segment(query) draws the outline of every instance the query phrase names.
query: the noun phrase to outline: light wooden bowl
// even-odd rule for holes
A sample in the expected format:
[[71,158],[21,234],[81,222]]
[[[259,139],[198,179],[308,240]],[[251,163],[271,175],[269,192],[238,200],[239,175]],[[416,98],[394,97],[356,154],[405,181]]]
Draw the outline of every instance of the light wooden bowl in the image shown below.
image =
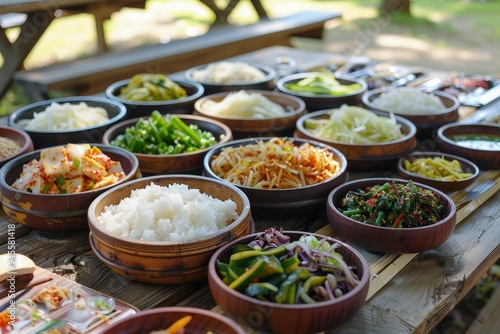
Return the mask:
[[385,178],[370,178],[351,181],[343,184],[333,190],[328,197],[327,206],[327,218],[334,231],[341,237],[350,242],[370,251],[382,253],[418,253],[435,248],[445,242],[454,230],[456,222],[456,208],[452,199],[442,192],[434,188],[420,183],[414,182],[414,184],[424,189],[431,190],[437,198],[441,201],[445,208],[445,217],[434,224],[420,227],[404,228],[397,228],[377,226],[355,220],[345,215],[338,209],[342,204],[342,200],[349,191],[364,189],[369,186],[378,185],[394,181],[397,183],[407,184],[408,180]]
[[[141,171],[145,175],[176,174],[180,173],[195,174],[200,174],[203,169],[203,159],[205,155],[211,148],[211,147],[192,152],[166,155],[158,155],[137,153],[133,153],[138,159]],[[202,130],[211,132],[219,140],[218,144],[223,144],[229,142],[234,138],[231,129],[226,125],[217,121],[202,116],[182,114],[177,114],[177,116],[187,124],[196,124]],[[140,118],[136,118],[123,121],[117,124],[106,131],[103,136],[103,143],[111,146],[111,142],[119,135],[124,133],[127,128],[135,125]]]
[[[335,250],[341,254],[345,262],[356,267],[358,271],[359,284],[343,296],[330,300],[307,304],[282,304],[259,300],[229,287],[221,278],[218,272],[217,261],[228,263],[232,248],[237,245],[246,245],[261,233],[257,233],[236,240],[220,248],[212,257],[209,264],[208,283],[213,297],[221,309],[231,317],[240,320],[256,331],[268,333],[294,333],[298,334],[323,332],[341,325],[356,314],[365,301],[368,292],[370,272],[366,261],[359,252],[347,244],[331,238],[327,238],[329,243],[337,242],[342,246]],[[299,231],[283,231],[284,234],[290,236],[291,241],[297,240],[303,235],[314,235],[320,240],[327,237],[322,235]]]
[[147,334],[153,331],[167,328],[173,323],[183,317],[189,315],[193,317],[185,329],[185,333],[204,333],[211,331],[215,333],[234,334],[245,334],[245,331],[234,321],[222,315],[207,310],[190,307],[161,307],[148,310],[142,311],[121,320],[106,328],[102,334],[118,334],[141,333]]
[[[102,194],[93,201],[88,210],[88,221],[90,229],[90,244],[97,257],[111,269],[122,275],[138,281],[156,284],[174,284],[197,281],[206,278],[208,262],[211,256],[217,249],[236,238],[249,234],[253,229],[253,222],[250,209],[250,202],[244,193],[240,190],[228,183],[200,176],[190,175],[163,175],[146,177],[126,183]],[[204,238],[184,242],[162,241],[143,241],[136,239],[114,235],[106,229],[97,221],[97,217],[101,214],[106,206],[118,204],[122,199],[129,197],[132,191],[136,189],[141,189],[152,183],[163,186],[174,184],[185,184],[191,189],[198,189],[203,193],[222,200],[232,199],[236,204],[239,217],[229,225],[213,234],[208,235]]]
[[268,99],[284,107],[287,112],[286,116],[277,118],[261,119],[254,119],[231,117],[224,117],[215,115],[205,108],[206,101],[211,101],[220,102],[230,94],[235,92],[224,92],[208,95],[199,99],[195,103],[195,115],[197,114],[209,118],[227,125],[231,130],[235,139],[253,137],[276,136],[292,136],[295,128],[296,120],[307,112],[304,101],[297,97],[282,93],[273,91],[253,90],[248,90],[247,93],[261,94]]
[[401,130],[404,135],[402,138],[393,141],[362,145],[363,144],[349,144],[322,138],[313,135],[305,128],[305,122],[309,119],[328,119],[330,110],[321,110],[304,115],[297,120],[296,126],[295,137],[317,141],[334,147],[344,154],[348,162],[348,167],[350,171],[356,171],[380,169],[390,168],[394,167],[399,158],[413,151],[417,147],[416,128],[413,123],[401,117],[396,116],[396,120],[401,126]]

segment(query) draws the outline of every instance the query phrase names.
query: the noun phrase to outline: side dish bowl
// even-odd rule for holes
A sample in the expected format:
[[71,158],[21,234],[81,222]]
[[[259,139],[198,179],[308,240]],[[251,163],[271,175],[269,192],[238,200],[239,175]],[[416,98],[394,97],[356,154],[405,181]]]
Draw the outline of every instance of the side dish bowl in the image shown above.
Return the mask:
[[[126,118],[127,114],[127,109],[122,103],[108,99],[104,97],[90,96],[74,96],[72,97],[66,97],[51,99],[33,103],[20,108],[9,115],[8,123],[11,127],[24,130],[31,138],[34,144],[35,149],[59,145],[65,145],[68,143],[100,143],[104,132],[110,127]],[[42,130],[28,129],[21,127],[18,123],[22,120],[30,120],[34,118],[35,113],[40,113],[46,110],[53,102],[60,104],[68,103],[72,105],[76,105],[82,102],[91,107],[99,107],[105,109],[108,115],[109,120],[98,125],[83,128],[73,129],[49,130]]]
[[214,312],[198,308],[188,307],[160,307],[138,312],[135,314],[119,321],[112,325],[107,327],[102,334],[108,334],[149,333],[160,330],[164,330],[180,319],[186,316],[191,316],[191,319],[185,327],[185,333],[205,333],[209,331],[214,333],[235,334],[245,334],[245,331],[234,321],[223,315],[218,314]]
[[460,103],[456,97],[448,93],[440,91],[435,91],[431,93],[426,93],[438,98],[444,106],[444,108],[439,110],[420,111],[408,110],[402,112],[379,108],[373,101],[378,98],[384,93],[389,92],[397,92],[398,90],[405,89],[404,87],[400,88],[381,88],[368,91],[363,94],[362,98],[362,102],[365,107],[371,110],[382,112],[387,114],[393,112],[397,115],[405,118],[412,122],[417,128],[419,137],[428,137],[438,128],[443,125],[457,121],[459,117],[459,111]]
[[336,249],[347,265],[351,265],[357,269],[359,282],[352,290],[340,297],[328,300],[305,304],[283,304],[262,300],[249,296],[244,293],[231,288],[223,281],[218,269],[217,262],[227,263],[234,247],[240,245],[247,245],[257,237],[259,233],[253,234],[236,240],[220,248],[211,258],[209,263],[208,282],[211,293],[219,307],[232,318],[241,320],[257,332],[276,333],[290,333],[292,328],[292,333],[314,333],[323,332],[339,326],[356,314],[365,301],[368,292],[370,273],[367,262],[359,252],[352,247],[340,241],[321,235],[312,233],[295,231],[283,231],[282,233],[290,237],[290,241],[296,241],[302,236],[314,236],[319,240],[325,238],[330,244],[337,243],[341,246]]
[[[473,124],[457,122],[445,125],[439,128],[435,139],[438,145],[440,151],[459,156],[469,160],[476,164],[479,168],[484,170],[493,169],[500,169],[500,124],[491,124],[483,123]],[[459,137],[463,144],[456,141]]]
[[330,110],[321,110],[304,115],[297,120],[296,125],[295,137],[321,142],[327,145],[334,147],[344,154],[348,162],[349,170],[368,170],[388,168],[392,168],[396,163],[399,158],[413,151],[417,147],[416,129],[415,125],[411,122],[402,117],[395,116],[395,120],[401,127],[402,137],[396,140],[385,142],[381,142],[370,144],[350,144],[318,137],[312,134],[306,128],[305,123],[309,120],[313,120],[328,119]]
[[[146,175],[163,174],[190,173],[200,173],[203,169],[203,159],[205,155],[211,148],[205,148],[197,151],[175,154],[159,154],[157,155],[153,154],[133,153],[139,161],[141,172]],[[218,144],[223,144],[231,141],[233,137],[231,129],[226,125],[215,120],[212,120],[202,116],[178,114],[178,117],[187,124],[196,124],[201,130],[211,132],[218,141]],[[112,141],[119,135],[124,134],[126,129],[135,125],[140,118],[136,118],[123,121],[110,128],[104,133],[103,140],[103,144],[111,145]]]
[[120,148],[99,144],[90,144],[97,147],[114,161],[119,161],[126,175],[117,183],[102,188],[71,194],[40,194],[17,190],[11,186],[20,176],[23,170],[23,166],[34,159],[40,159],[41,149],[24,154],[10,161],[0,169],[0,192],[3,208],[6,214],[16,222],[35,229],[55,231],[88,229],[87,210],[92,201],[101,194],[113,187],[134,179],[140,177],[139,164],[137,159],[132,153]]
[[[323,150],[332,156],[332,161],[338,165],[338,170],[335,175],[321,182],[315,184],[286,189],[270,189],[240,185],[235,185],[247,195],[250,200],[252,207],[252,212],[256,215],[264,217],[289,217],[311,215],[324,207],[325,201],[328,194],[334,187],[346,181],[348,177],[347,166],[347,161],[344,155],[338,150],[330,146],[320,143],[304,139],[293,138],[293,144],[298,147],[304,144],[309,144],[316,149]],[[218,174],[212,167],[212,160],[219,155],[224,150],[228,149],[230,150],[251,145],[255,145],[260,142],[264,144],[270,143],[271,137],[257,137],[232,141],[215,147],[208,152],[204,158],[204,174],[212,178],[226,182],[229,182]]]
[[338,77],[336,79],[341,85],[348,85],[356,83],[360,85],[359,89],[345,95],[341,95],[335,96],[327,94],[318,94],[298,92],[289,89],[285,86],[290,83],[295,83],[303,79],[309,78],[317,76],[317,72],[304,72],[302,73],[290,74],[279,79],[276,84],[277,90],[284,93],[301,98],[305,102],[307,110],[310,112],[319,110],[339,107],[344,104],[353,105],[360,104],[362,95],[367,91],[367,85],[365,81],[360,79],[350,78],[348,76]]
[[[236,238],[249,234],[253,229],[253,223],[250,208],[250,203],[246,195],[240,190],[228,183],[200,176],[178,174],[146,177],[123,184],[103,193],[92,202],[88,209],[88,222],[90,229],[90,245],[97,257],[111,269],[120,274],[131,279],[143,282],[157,284],[176,284],[197,281],[206,278],[208,260],[217,249]],[[237,218],[224,228],[200,238],[196,238],[189,241],[144,241],[137,238],[113,234],[97,220],[107,206],[119,204],[123,199],[130,197],[133,191],[145,188],[152,183],[161,186],[167,186],[175,184],[184,184],[190,189],[195,189],[216,199],[234,201],[236,205]]]
[[277,74],[275,70],[271,67],[266,65],[254,63],[244,63],[261,71],[264,75],[263,79],[255,81],[224,82],[202,81],[197,81],[193,76],[197,71],[204,70],[211,65],[217,65],[218,62],[201,65],[188,69],[185,73],[185,78],[189,81],[196,82],[204,87],[205,95],[222,92],[242,90],[242,89],[249,90],[273,90],[275,87],[275,82]]
[[[215,113],[208,107],[211,101],[221,103],[229,94],[233,94],[237,92],[224,92],[208,95],[197,100],[195,104],[195,113],[225,124],[230,127],[236,140],[237,139],[251,137],[258,137],[278,135],[278,136],[293,135],[296,120],[307,112],[304,101],[297,97],[274,91],[252,90],[247,90],[247,94],[258,94],[274,103],[278,104],[286,110],[286,115],[284,116],[269,118],[242,118],[237,116],[233,117],[224,115],[222,116]],[[254,108],[259,106],[252,105]]]
[[400,184],[407,184],[408,180],[385,178],[369,178],[351,181],[338,186],[329,194],[327,202],[327,218],[334,231],[344,239],[370,251],[382,253],[417,253],[435,248],[445,242],[454,230],[456,222],[456,208],[453,200],[441,191],[421,183],[413,182],[413,184],[423,189],[430,190],[444,207],[444,217],[431,225],[407,228],[398,228],[378,226],[358,221],[345,215],[339,210],[346,195],[350,191],[359,191],[375,185],[381,185],[394,182]]
[[126,87],[131,79],[126,79],[114,83],[107,87],[105,91],[105,95],[108,99],[119,102],[126,106],[128,113],[127,118],[136,118],[150,115],[152,111],[157,110],[163,114],[169,113],[176,114],[188,114],[193,112],[194,104],[197,99],[204,95],[204,87],[196,82],[192,82],[177,80],[172,80],[186,90],[187,96],[183,98],[160,101],[139,101],[129,100],[119,97],[121,88]]
[[[399,159],[397,166],[398,172],[402,178],[416,182],[422,183],[445,192],[451,192],[464,189],[475,181],[479,175],[479,169],[475,164],[468,160],[455,155],[439,152],[413,152],[408,155]],[[422,173],[413,172],[405,169],[405,161],[412,163],[420,159],[424,159],[432,161],[435,159],[443,159],[446,165],[442,166],[439,163],[427,164],[427,168],[428,174],[423,174],[424,166],[421,167]],[[448,180],[444,180],[435,176],[444,175],[449,175],[453,172],[457,175],[461,174],[460,170],[464,173],[471,174],[467,177],[463,178],[456,177]],[[457,161],[458,167],[450,167],[451,161]],[[434,170],[437,173],[431,174]]]
[[[17,128],[6,126],[0,125],[0,147],[2,154],[0,154],[0,168],[9,161],[23,154],[30,152],[34,150],[34,146],[32,141],[29,135],[23,130]],[[14,142],[14,146],[10,144],[13,144],[11,141],[15,141]]]

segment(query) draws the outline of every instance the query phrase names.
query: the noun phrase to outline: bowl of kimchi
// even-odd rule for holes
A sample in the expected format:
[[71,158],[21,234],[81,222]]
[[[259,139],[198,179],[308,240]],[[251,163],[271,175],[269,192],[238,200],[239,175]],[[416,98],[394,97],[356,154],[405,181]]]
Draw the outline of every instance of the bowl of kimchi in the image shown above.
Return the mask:
[[36,150],[18,157],[10,161],[0,169],[0,193],[3,209],[10,218],[16,222],[35,229],[58,231],[88,229],[87,210],[93,200],[99,195],[108,189],[118,184],[140,177],[139,163],[134,154],[123,149],[101,144],[67,144],[63,146],[55,146]]
[[237,186],[249,197],[253,214],[263,217],[284,217],[307,216],[325,209],[327,196],[332,189],[346,181],[348,177],[347,168],[347,161],[344,155],[337,149],[328,145],[310,140],[295,138],[265,137],[257,137],[237,140],[221,145],[217,145],[206,154],[204,160],[204,173],[208,176],[227,181]]

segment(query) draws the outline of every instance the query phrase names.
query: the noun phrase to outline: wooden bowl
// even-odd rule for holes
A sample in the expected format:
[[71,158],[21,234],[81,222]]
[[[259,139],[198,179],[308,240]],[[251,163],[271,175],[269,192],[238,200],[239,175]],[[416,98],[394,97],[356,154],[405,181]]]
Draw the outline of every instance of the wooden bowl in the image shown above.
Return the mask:
[[101,149],[101,151],[112,159],[121,163],[126,176],[117,183],[101,188],[80,193],[47,195],[21,191],[10,187],[22,173],[23,166],[32,160],[40,158],[41,149],[25,154],[14,159],[5,164],[0,171],[0,191],[3,209],[10,218],[19,223],[35,229],[55,231],[88,229],[87,218],[87,210],[92,201],[101,194],[117,185],[140,177],[139,162],[133,154],[120,148],[99,144],[90,144]]
[[[91,232],[89,238],[92,249],[98,258],[106,264],[109,268],[122,275],[131,279],[143,282],[157,284],[174,284],[198,281],[206,278],[208,261],[213,253],[220,247],[237,238],[251,233],[253,226],[250,208],[250,203],[246,195],[240,190],[228,183],[200,176],[188,175],[165,175],[147,177],[125,183],[102,194],[93,201],[88,210],[88,222]],[[202,238],[197,238],[190,241],[143,241],[130,237],[115,235],[103,227],[97,220],[106,206],[118,204],[121,200],[130,196],[132,191],[144,188],[152,183],[161,186],[168,186],[174,184],[185,184],[191,189],[197,189],[201,192],[221,200],[229,200],[235,201],[239,217],[226,227]]]
[[[20,108],[9,115],[8,120],[9,126],[18,129],[24,130],[30,137],[34,144],[34,149],[38,149],[48,147],[60,145],[65,145],[69,143],[101,143],[104,132],[110,127],[126,118],[127,114],[127,108],[122,104],[104,97],[90,96],[74,96],[72,97],[65,97],[42,101],[33,103]],[[103,108],[107,111],[109,119],[107,122],[92,127],[55,131],[49,131],[26,129],[17,124],[21,120],[29,120],[33,118],[35,113],[42,112],[54,102],[61,104],[67,103],[74,104],[85,103],[90,107],[99,107]]]
[[[205,155],[211,148],[206,148],[194,152],[168,155],[155,155],[151,154],[133,153],[139,161],[141,172],[148,175],[187,173],[199,174],[203,169],[203,159]],[[215,137],[219,139],[219,144],[227,143],[233,139],[232,131],[228,126],[215,120],[210,119],[202,116],[179,114],[177,116],[187,124],[196,124],[202,130],[211,132]],[[140,118],[136,118],[123,121],[113,126],[104,133],[103,142],[108,145],[119,135],[124,133],[127,128],[135,125]]]
[[237,245],[246,245],[253,240],[259,233],[253,234],[234,241],[220,248],[212,257],[209,264],[208,281],[211,293],[219,307],[232,318],[237,319],[258,332],[273,333],[316,333],[326,331],[341,325],[348,320],[358,311],[365,301],[368,292],[370,272],[366,261],[359,252],[352,247],[340,241],[317,234],[299,231],[284,231],[283,233],[289,236],[292,241],[298,240],[302,235],[312,235],[320,239],[326,238],[331,243],[336,242],[341,245],[336,251],[341,254],[345,262],[354,266],[358,269],[360,282],[355,288],[348,293],[336,299],[308,304],[281,304],[257,299],[231,288],[222,281],[217,268],[217,260],[227,263],[231,252],[231,248]]
[[312,135],[305,127],[305,122],[309,119],[328,119],[330,110],[322,110],[306,114],[299,118],[296,123],[296,129],[294,137],[317,141],[334,147],[344,154],[348,162],[348,167],[350,171],[356,171],[392,168],[396,163],[399,158],[413,151],[417,147],[416,128],[413,123],[402,117],[396,116],[396,120],[401,126],[401,130],[404,135],[402,138],[394,141],[362,145],[360,144],[349,144],[322,138]]
[[207,310],[190,307],[160,307],[138,312],[133,315],[123,319],[105,328],[103,334],[117,334],[140,333],[148,334],[156,330],[164,329],[168,328],[171,324],[183,317],[189,315],[193,317],[185,329],[185,333],[205,333],[210,330],[215,333],[234,334],[245,334],[245,331],[234,321],[222,315]]
[[287,111],[287,115],[283,117],[263,119],[254,119],[213,115],[215,114],[205,108],[205,104],[209,101],[220,102],[230,94],[236,92],[223,92],[209,95],[198,99],[195,103],[195,115],[197,114],[220,122],[229,126],[235,139],[252,137],[277,136],[289,136],[293,135],[296,120],[307,112],[304,101],[297,97],[274,91],[248,90],[247,94],[260,94],[271,101],[280,105]]
[[[463,189],[467,187],[475,181],[479,175],[479,169],[475,164],[468,160],[457,156],[440,152],[413,152],[406,156],[399,159],[397,166],[398,172],[402,178],[416,182],[422,183],[445,192],[451,192]],[[434,178],[408,171],[405,167],[405,161],[407,160],[411,162],[423,158],[442,158],[448,161],[457,160],[464,172],[472,174],[470,177],[457,180],[442,180]]]
[[367,89],[367,85],[365,81],[360,79],[350,78],[348,76],[336,78],[340,84],[346,85],[356,83],[360,84],[361,88],[349,94],[340,96],[335,96],[324,94],[311,94],[292,91],[285,87],[285,84],[297,82],[305,78],[318,76],[316,72],[304,72],[288,75],[283,77],[277,81],[276,86],[277,90],[284,93],[301,98],[305,102],[307,110],[310,112],[314,111],[339,107],[344,104],[351,105],[357,105],[361,103],[361,97]]
[[392,112],[397,115],[405,118],[412,122],[417,128],[419,138],[429,137],[436,129],[445,124],[457,121],[459,117],[459,111],[460,103],[456,97],[448,93],[440,91],[436,91],[429,93],[438,97],[444,105],[444,109],[438,111],[420,112],[416,112],[409,110],[406,112],[398,112],[379,108],[372,102],[382,94],[389,91],[396,91],[399,89],[406,89],[405,87],[395,88],[389,88],[385,87],[365,92],[362,97],[363,105],[367,108],[374,111],[382,112],[387,114]]
[[193,78],[193,74],[198,71],[206,68],[209,64],[205,64],[188,69],[185,73],[185,78],[189,81],[196,82],[202,85],[205,91],[204,94],[207,95],[223,92],[243,90],[273,90],[275,87],[275,82],[277,74],[275,70],[271,67],[266,65],[254,63],[246,63],[249,65],[256,68],[265,74],[265,76],[263,80],[237,83],[219,83],[198,81]]
[[[338,185],[346,181],[348,177],[347,168],[347,161],[345,157],[339,150],[324,144],[304,139],[294,139],[295,146],[299,146],[305,143],[308,143],[316,147],[327,150],[333,154],[334,158],[340,165],[340,170],[336,175],[322,182],[308,186],[290,189],[274,189],[254,188],[247,186],[235,185],[247,195],[250,200],[252,207],[252,211],[255,216],[266,217],[292,217],[312,215],[320,210],[324,209],[326,198],[331,190]],[[265,142],[269,141],[272,137],[259,137],[236,140],[224,144],[218,145],[210,150],[205,156],[204,161],[204,174],[212,178],[226,182],[228,182],[215,173],[211,167],[211,162],[215,156],[219,155],[222,150],[226,148],[236,147],[254,144],[261,140]]]
[[453,200],[441,191],[426,185],[420,183],[414,182],[414,184],[424,189],[431,190],[438,199],[442,202],[445,207],[445,218],[432,225],[409,228],[396,228],[384,227],[372,225],[358,221],[346,216],[337,209],[341,206],[341,201],[349,191],[361,189],[375,185],[381,185],[387,182],[393,182],[406,184],[408,180],[385,178],[369,178],[351,181],[343,184],[334,189],[328,196],[327,205],[327,215],[329,223],[337,234],[348,241],[370,251],[382,253],[417,253],[432,249],[437,247],[446,241],[453,231],[456,223],[456,208]]
[[182,98],[162,101],[136,101],[124,99],[119,96],[121,88],[127,86],[131,79],[126,79],[114,83],[107,87],[105,91],[105,96],[109,99],[119,102],[126,106],[128,113],[127,119],[142,117],[147,117],[151,115],[152,111],[157,110],[163,114],[171,113],[172,114],[189,114],[193,112],[195,101],[204,94],[204,90],[203,86],[195,82],[190,82],[178,80],[173,81],[186,90],[187,96]]
[[[459,156],[469,160],[476,164],[479,168],[484,170],[493,169],[500,169],[500,151],[499,147],[500,137],[500,124],[492,124],[486,123],[472,124],[455,122],[450,124],[445,125],[439,128],[435,139],[438,145],[440,151]],[[490,147],[489,149],[464,147],[455,141],[453,137],[458,135],[485,135],[496,139],[497,143],[496,147]]]
[[[19,156],[34,150],[34,146],[32,141],[29,135],[23,130],[17,128],[6,126],[0,125],[0,138],[4,138],[16,141],[20,147],[17,151],[3,158],[0,157],[0,168],[9,161]],[[0,146],[4,146],[1,143]]]

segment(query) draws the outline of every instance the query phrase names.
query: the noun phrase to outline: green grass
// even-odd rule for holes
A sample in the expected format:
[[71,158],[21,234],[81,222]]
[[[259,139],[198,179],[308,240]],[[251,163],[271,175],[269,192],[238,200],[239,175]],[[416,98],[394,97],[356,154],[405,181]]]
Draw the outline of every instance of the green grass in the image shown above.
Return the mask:
[[[214,17],[212,12],[197,0],[148,0],[146,11],[139,9],[124,9],[106,22],[105,29],[111,49],[115,50],[144,44],[157,43],[163,40],[184,38],[205,33]],[[412,17],[401,15],[392,15],[384,31],[415,37],[423,41],[434,42],[435,47],[441,49],[449,46],[448,38],[461,38],[460,32],[456,30],[457,21],[469,22],[470,28],[490,43],[497,43],[500,33],[500,25],[496,17],[500,10],[500,0],[491,0],[484,2],[476,0],[421,0],[412,2]],[[87,13],[56,19],[42,37],[26,60],[24,65],[27,69],[82,57],[87,57],[96,53],[96,38],[93,17]],[[324,0],[294,0],[292,6],[290,0],[262,0],[271,17],[282,16],[305,10],[315,9],[341,12],[343,16],[341,25],[332,29],[331,35],[333,42],[339,36],[361,30],[377,20],[377,9],[381,0],[348,0],[344,1]],[[230,18],[234,24],[245,24],[257,21],[257,16],[249,1],[243,1],[235,10]],[[0,100],[0,115],[9,113],[20,105],[27,103],[18,88],[14,88]],[[9,38],[15,38],[18,32],[16,28],[8,31]],[[141,24],[137,17],[149,24]]]

